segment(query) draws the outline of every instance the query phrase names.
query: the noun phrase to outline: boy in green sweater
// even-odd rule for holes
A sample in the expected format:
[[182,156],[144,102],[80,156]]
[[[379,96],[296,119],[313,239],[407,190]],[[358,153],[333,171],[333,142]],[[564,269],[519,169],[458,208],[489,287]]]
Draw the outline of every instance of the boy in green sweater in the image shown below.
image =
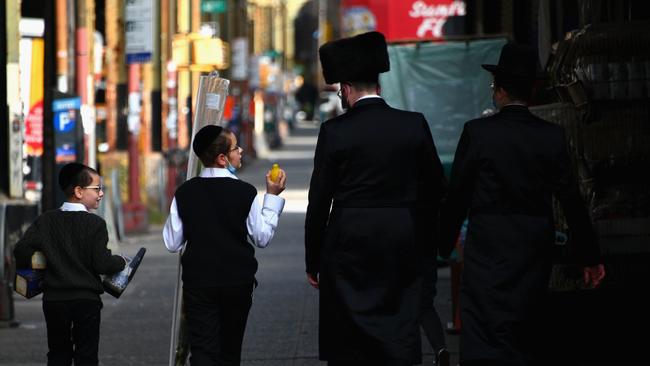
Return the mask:
[[103,196],[100,176],[93,168],[77,163],[71,163],[64,166],[59,175],[59,184],[67,199],[60,209],[48,211],[40,215],[17,244],[14,250],[17,268],[29,268],[34,251],[41,251],[47,260],[43,285],[43,310],[47,327],[48,347],[48,365],[71,365],[73,360],[75,365],[97,365],[100,327],[100,312],[103,304],[99,295],[104,292],[99,274],[111,275],[120,271],[126,266],[126,260],[118,255],[113,255],[107,247],[108,235],[105,221],[88,210],[97,209]]

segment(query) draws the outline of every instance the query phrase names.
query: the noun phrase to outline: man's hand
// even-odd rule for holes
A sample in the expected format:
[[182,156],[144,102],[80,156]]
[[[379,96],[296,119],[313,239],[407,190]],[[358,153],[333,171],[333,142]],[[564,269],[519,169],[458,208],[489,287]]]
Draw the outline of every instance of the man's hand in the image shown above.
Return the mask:
[[267,193],[269,194],[278,195],[285,190],[286,186],[286,174],[284,170],[280,169],[277,182],[273,182],[270,177],[271,171],[269,170],[266,175],[266,179]]
[[319,283],[318,274],[313,274],[307,273],[307,279],[309,284],[316,289],[319,289]]
[[605,277],[605,269],[603,264],[599,264],[594,266],[584,267],[583,271],[585,284],[591,288],[597,288]]

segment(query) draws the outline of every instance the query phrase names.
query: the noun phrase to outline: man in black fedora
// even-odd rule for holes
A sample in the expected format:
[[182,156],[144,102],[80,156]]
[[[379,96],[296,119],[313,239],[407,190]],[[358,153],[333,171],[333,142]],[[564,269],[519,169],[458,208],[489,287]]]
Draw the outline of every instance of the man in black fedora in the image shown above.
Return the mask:
[[564,130],[560,126],[537,118],[527,109],[536,75],[536,54],[531,48],[508,42],[503,48],[497,65],[483,65],[494,77],[492,88],[494,102],[499,111],[491,116],[470,121],[465,124],[455,155],[447,198],[441,213],[441,255],[448,256],[464,219],[470,217],[464,250],[464,268],[460,298],[462,329],[460,344],[460,365],[533,365],[538,363],[536,337],[541,329],[537,325],[548,286],[555,233],[552,196],[559,201],[570,229],[572,250],[577,264],[584,266],[584,280],[588,286],[597,287],[605,275],[594,230],[572,169]]
[[380,97],[379,74],[390,70],[385,37],[376,31],[324,44],[319,51],[325,81],[329,84],[340,83],[340,96],[347,113],[322,123],[315,152],[305,227],[306,268],[308,282],[320,291],[319,357],[330,365],[367,366],[404,366],[422,362],[419,320],[422,285],[422,261],[436,253],[434,222],[437,218],[444,180],[441,166],[428,125],[422,114],[393,109]]

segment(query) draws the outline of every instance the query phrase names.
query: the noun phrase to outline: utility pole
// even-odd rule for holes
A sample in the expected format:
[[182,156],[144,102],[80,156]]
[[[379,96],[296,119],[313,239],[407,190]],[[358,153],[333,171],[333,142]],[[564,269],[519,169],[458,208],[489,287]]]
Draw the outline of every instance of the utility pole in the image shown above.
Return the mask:
[[56,68],[57,90],[63,93],[67,93],[72,85],[69,82],[69,72],[73,70],[69,66],[69,60],[75,60],[71,53],[68,52],[70,46],[73,46],[74,38],[69,37],[68,28],[68,20],[71,19],[74,14],[73,9],[68,7],[68,0],[56,0],[56,19],[61,20],[56,23]]
[[87,109],[90,102],[89,97],[88,77],[90,74],[90,34],[88,14],[88,0],[77,0],[77,6],[76,19],[77,27],[75,31],[75,56],[76,70],[75,89],[81,100],[82,116],[82,120],[84,127],[84,148],[83,159],[84,163],[91,166],[95,166],[95,161],[90,161],[90,152],[89,139],[91,132],[87,122],[83,120],[88,119],[88,113]]
[[176,180],[180,163],[180,158],[178,146],[178,100],[177,96],[178,76],[178,71],[177,66],[173,59],[172,39],[176,28],[176,0],[165,0],[161,2],[160,13],[161,42],[160,51],[160,60],[161,64],[165,65],[165,72],[162,78],[165,85],[165,89],[161,89],[162,98],[163,102],[162,107],[162,116],[165,122],[161,132],[161,139],[163,130],[165,132],[164,137],[163,149],[166,153],[167,171],[167,183],[165,191],[166,205],[170,205],[174,195],[176,187]]
[[129,96],[129,114],[128,118],[129,136],[128,152],[129,168],[129,177],[128,181],[129,193],[129,203],[140,203],[139,164],[138,141],[138,137],[141,127],[141,91],[140,87],[141,71],[141,65],[137,63],[129,64],[128,86]]
[[106,22],[106,63],[107,77],[106,83],[107,139],[110,151],[117,149],[126,149],[127,145],[127,124],[126,120],[127,98],[127,83],[124,48],[124,24],[123,11],[124,5],[123,0],[106,0],[105,6]]
[[147,208],[142,202],[140,194],[140,145],[143,111],[142,105],[143,89],[141,82],[143,78],[143,64],[151,62],[153,51],[153,35],[154,29],[153,25],[157,13],[155,9],[154,1],[140,3],[136,2],[126,2],[125,15],[126,52],[128,68],[128,116],[127,120],[128,130],[128,202],[123,205],[124,223],[125,232],[141,231],[146,229],[148,223]]
[[[179,108],[177,129],[178,127],[178,147],[183,148],[188,147],[190,143],[189,137],[191,133],[191,97],[192,93],[191,88],[191,71],[187,68],[182,70],[178,70],[177,78],[178,78],[177,88],[178,108]],[[190,0],[177,0],[176,13],[178,14],[176,24],[177,26],[176,33],[186,35],[191,32],[191,7]],[[188,47],[186,55],[179,55],[183,58],[190,58]]]
[[324,82],[323,78],[320,75],[319,68],[320,70],[320,59],[318,55],[318,49],[320,45],[324,44],[326,40],[327,14],[327,0],[318,0],[318,36],[315,48],[314,64],[314,68],[313,73],[315,80],[314,80],[316,85],[319,85],[319,89],[322,89]]
[[150,146],[152,151],[162,151],[162,87],[161,85],[163,60],[161,56],[163,52],[161,46],[162,36],[162,22],[164,22],[162,15],[162,6],[161,1],[154,1],[155,14],[153,23],[154,29],[153,54],[151,65],[151,78],[150,90],[151,112],[149,117],[151,122]]
[[6,65],[6,69],[0,72],[6,76],[1,87],[3,91],[0,101],[2,113],[0,117],[8,122],[2,135],[6,132],[6,146],[5,140],[1,141],[4,150],[0,155],[6,156],[7,180],[2,184],[6,186],[8,197],[18,198],[23,196],[23,178],[22,161],[23,157],[22,146],[23,142],[22,131],[23,120],[19,86],[19,36],[20,4],[15,1],[9,1],[2,5],[3,18],[0,27],[4,28],[0,34],[4,35],[0,40],[2,52],[0,56],[0,65]]
[[[54,138],[53,114],[52,103],[57,83],[56,78],[56,62],[44,62],[44,78],[43,111],[43,146],[42,167],[43,165],[42,184],[41,210],[45,211],[56,207],[58,203],[56,199],[58,186],[56,178],[57,173],[56,168]],[[62,19],[57,20],[55,4],[51,1],[45,2],[44,31],[44,60],[56,60],[56,24]]]
[[[11,145],[10,147],[8,137],[11,132],[11,121],[9,117],[9,113],[7,99],[7,68],[0,70],[0,121],[7,121],[6,125],[0,124],[0,146],[6,147],[0,156],[0,194],[9,191],[9,168]],[[0,6],[0,23],[5,25],[0,27],[0,65],[8,65],[7,60],[7,33],[6,6]],[[0,235],[4,235],[1,230]]]
[[166,69],[168,114],[166,118],[166,125],[168,134],[167,147],[169,164],[167,170],[168,174],[167,179],[167,197],[170,205],[176,189],[177,171],[177,166],[181,164],[177,161],[179,156],[178,151],[178,117],[177,110],[178,106],[177,99],[177,68],[174,61],[168,61]]
[[124,203],[123,207],[124,223],[124,229],[128,232],[141,231],[145,229],[148,222],[147,211],[146,207],[143,205],[140,194],[140,168],[139,137],[141,126],[142,109],[141,106],[142,101],[141,76],[141,64],[137,63],[132,63],[128,65],[128,108],[129,112],[127,122],[129,131],[128,138],[128,202]]

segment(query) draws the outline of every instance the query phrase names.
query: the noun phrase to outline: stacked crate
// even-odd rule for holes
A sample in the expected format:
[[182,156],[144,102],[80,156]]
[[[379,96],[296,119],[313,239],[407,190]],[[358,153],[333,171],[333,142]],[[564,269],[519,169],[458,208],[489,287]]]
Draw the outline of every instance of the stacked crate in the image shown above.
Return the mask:
[[[583,195],[588,205],[598,233],[600,245],[609,269],[608,280],[610,284],[629,280],[628,272],[636,270],[633,264],[640,258],[650,259],[650,179],[646,173],[650,168],[650,35],[648,22],[591,26],[570,33],[558,46],[557,53],[549,66],[550,83],[560,102],[531,108],[533,112],[542,118],[562,125],[567,131],[568,143]],[[555,270],[552,286],[569,289],[569,283],[559,279]],[[558,210],[558,231],[566,231],[566,226]]]

